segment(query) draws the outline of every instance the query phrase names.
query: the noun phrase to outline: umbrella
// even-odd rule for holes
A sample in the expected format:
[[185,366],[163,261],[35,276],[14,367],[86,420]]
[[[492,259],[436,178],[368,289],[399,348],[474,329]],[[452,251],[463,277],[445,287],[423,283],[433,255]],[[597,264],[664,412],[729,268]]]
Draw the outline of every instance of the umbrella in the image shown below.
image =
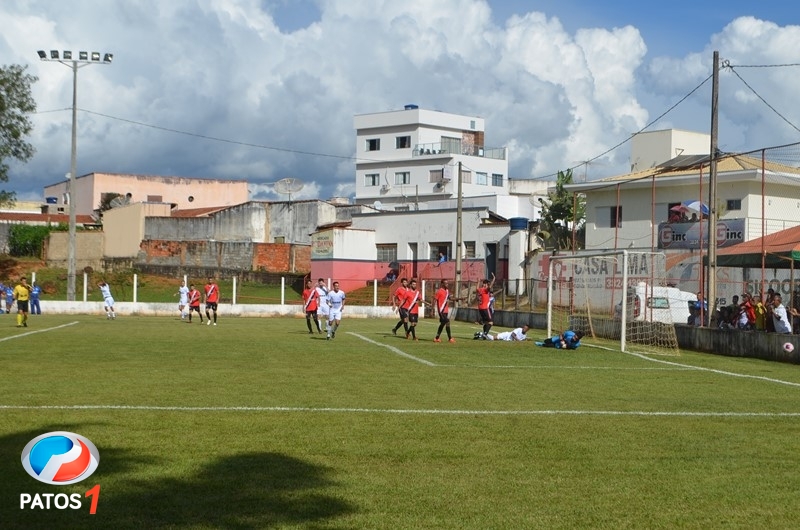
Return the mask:
[[686,212],[687,211],[696,213],[700,213],[704,215],[709,215],[709,209],[707,205],[698,200],[693,200],[691,201],[685,201],[678,206],[684,207]]

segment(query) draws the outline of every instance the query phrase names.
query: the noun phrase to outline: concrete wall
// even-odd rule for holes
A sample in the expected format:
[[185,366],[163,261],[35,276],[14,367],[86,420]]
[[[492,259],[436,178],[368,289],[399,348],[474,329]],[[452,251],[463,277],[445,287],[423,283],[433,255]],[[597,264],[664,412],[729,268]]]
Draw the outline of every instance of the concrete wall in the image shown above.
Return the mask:
[[310,246],[285,244],[240,242],[206,241],[145,240],[141,242],[140,249],[135,265],[145,267],[163,267],[173,269],[179,269],[187,267],[214,270],[230,270],[303,273],[311,271]]
[[139,242],[144,238],[145,224],[145,219],[149,217],[169,218],[171,208],[169,204],[159,203],[135,203],[105,211],[103,215],[103,231],[112,236],[105,238],[104,256],[111,259],[135,257],[139,250]]
[[[99,231],[77,231],[75,240],[76,246],[76,264],[79,271],[88,266],[97,269],[102,269],[103,263],[104,242],[105,234]],[[51,232],[45,244],[45,260],[48,267],[67,268],[69,236],[67,232]]]

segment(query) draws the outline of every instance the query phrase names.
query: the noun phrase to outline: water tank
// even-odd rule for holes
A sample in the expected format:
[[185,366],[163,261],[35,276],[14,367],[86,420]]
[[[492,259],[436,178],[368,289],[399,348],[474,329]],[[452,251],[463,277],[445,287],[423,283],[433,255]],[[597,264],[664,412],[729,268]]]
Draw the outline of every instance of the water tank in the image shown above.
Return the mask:
[[49,196],[51,197],[46,197],[46,204],[57,204],[58,202],[57,197]]
[[406,104],[404,107],[405,110],[415,110],[419,108],[418,105],[414,104]]
[[513,230],[526,230],[528,226],[529,219],[522,217],[515,217],[509,219],[510,228],[513,232]]

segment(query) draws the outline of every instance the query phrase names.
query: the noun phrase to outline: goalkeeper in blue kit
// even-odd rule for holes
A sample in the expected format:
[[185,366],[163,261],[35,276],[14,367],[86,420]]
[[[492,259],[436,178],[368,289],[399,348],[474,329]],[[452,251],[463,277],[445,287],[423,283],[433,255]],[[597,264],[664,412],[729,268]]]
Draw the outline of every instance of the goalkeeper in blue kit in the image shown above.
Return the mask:
[[538,346],[560,349],[567,349],[574,350],[581,346],[580,341],[583,336],[583,332],[576,332],[568,330],[561,334],[548,338],[543,341],[534,343]]

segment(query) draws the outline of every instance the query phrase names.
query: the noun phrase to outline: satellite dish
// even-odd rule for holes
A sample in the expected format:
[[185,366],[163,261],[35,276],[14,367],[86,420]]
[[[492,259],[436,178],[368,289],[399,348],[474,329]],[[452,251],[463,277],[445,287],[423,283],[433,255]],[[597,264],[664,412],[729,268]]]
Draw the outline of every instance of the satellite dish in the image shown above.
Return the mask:
[[291,195],[302,190],[305,184],[299,179],[289,177],[282,179],[274,183],[274,189],[276,193],[288,195],[290,202],[291,200]]
[[373,202],[373,208],[376,210],[382,210],[382,205],[381,201],[377,200]]

